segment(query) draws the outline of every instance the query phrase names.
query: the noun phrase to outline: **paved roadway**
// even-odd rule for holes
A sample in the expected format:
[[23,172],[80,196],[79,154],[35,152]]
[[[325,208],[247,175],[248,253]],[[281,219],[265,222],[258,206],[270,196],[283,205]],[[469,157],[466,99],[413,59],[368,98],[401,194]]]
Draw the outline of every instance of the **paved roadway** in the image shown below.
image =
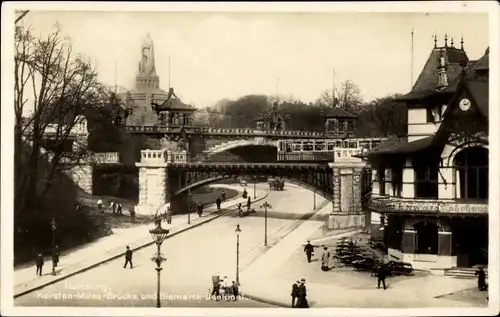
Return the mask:
[[[231,281],[235,279],[236,271],[236,237],[235,230],[237,223],[241,226],[240,243],[240,265],[245,268],[255,258],[255,254],[263,244],[264,228],[263,212],[259,206],[262,202],[258,202],[254,207],[258,212],[250,217],[240,218],[234,214],[223,217],[168,239],[162,244],[162,252],[167,259],[163,264],[161,279],[161,292],[171,297],[162,301],[162,307],[271,307],[273,306],[248,299],[233,301],[216,302],[205,297],[211,286],[211,278],[213,274],[227,275]],[[156,282],[157,278],[151,258],[156,250],[156,245],[135,251],[133,261],[135,266],[132,270],[123,268],[124,259],[118,259],[16,299],[15,306],[56,306],[151,307],[155,307]],[[273,207],[268,213],[268,237],[271,242],[274,236],[282,236],[284,227],[290,224],[301,214],[312,211],[313,192],[290,185],[283,192],[275,191],[270,192],[267,200]],[[244,294],[245,290],[242,284],[240,291]],[[268,185],[260,184],[261,189]],[[251,185],[248,190],[252,196]]]

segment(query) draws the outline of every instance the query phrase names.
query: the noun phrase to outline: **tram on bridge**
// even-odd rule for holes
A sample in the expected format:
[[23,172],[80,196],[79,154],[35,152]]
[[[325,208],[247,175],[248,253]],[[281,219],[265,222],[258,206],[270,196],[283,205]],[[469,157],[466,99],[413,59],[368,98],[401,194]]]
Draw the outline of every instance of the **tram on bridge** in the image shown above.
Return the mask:
[[303,140],[299,139],[291,140],[278,140],[278,161],[331,161],[333,153],[341,149],[358,149],[361,151],[373,149],[386,140],[385,138],[352,138],[348,139],[307,139]]

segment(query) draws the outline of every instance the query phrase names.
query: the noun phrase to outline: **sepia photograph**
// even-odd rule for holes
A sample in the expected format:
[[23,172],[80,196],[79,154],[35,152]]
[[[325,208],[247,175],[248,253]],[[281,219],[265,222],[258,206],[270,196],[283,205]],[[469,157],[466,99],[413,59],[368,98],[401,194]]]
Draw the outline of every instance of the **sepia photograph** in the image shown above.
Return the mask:
[[498,121],[498,6],[497,2],[397,3],[278,3],[210,3],[49,3],[14,2],[2,6],[2,216],[1,227],[2,315],[95,315],[102,312],[118,316],[147,314],[186,315],[297,315],[329,314],[334,315],[486,315],[499,310],[498,237],[498,163],[498,152],[498,139],[489,140],[490,132],[498,137],[498,122],[489,124],[490,114]]

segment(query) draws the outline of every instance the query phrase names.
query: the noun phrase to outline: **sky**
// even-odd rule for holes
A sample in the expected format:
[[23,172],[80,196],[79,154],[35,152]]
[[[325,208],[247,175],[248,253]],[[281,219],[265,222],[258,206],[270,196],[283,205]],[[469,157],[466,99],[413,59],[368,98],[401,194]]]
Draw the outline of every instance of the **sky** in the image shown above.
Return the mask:
[[170,59],[170,85],[184,102],[200,107],[210,106],[225,98],[234,99],[249,94],[260,94],[288,96],[307,102],[316,100],[325,90],[340,86],[341,81],[350,80],[359,86],[362,96],[366,101],[394,93],[407,93],[411,87],[412,29],[414,30],[413,45],[413,82],[417,77],[434,46],[433,35],[438,35],[438,45],[443,45],[445,32],[459,47],[462,34],[466,52],[471,60],[480,58],[489,44],[488,15],[484,13],[418,13],[278,12],[159,12],[30,11],[21,24],[31,25],[35,33],[47,34],[58,21],[64,34],[70,37],[75,51],[89,57],[96,64],[100,80],[109,85],[116,84],[132,90],[141,55],[141,44],[148,32],[154,42],[156,71],[160,78],[160,87],[167,91],[169,86],[169,55]]

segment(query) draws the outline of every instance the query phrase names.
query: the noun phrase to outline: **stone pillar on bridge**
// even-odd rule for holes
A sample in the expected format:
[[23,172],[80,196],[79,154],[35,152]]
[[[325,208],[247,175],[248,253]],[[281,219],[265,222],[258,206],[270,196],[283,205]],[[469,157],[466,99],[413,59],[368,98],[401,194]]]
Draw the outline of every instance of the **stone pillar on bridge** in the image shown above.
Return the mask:
[[328,229],[365,228],[365,221],[367,218],[361,204],[362,180],[361,182],[363,168],[366,166],[366,163],[360,159],[351,157],[350,155],[339,155],[334,151],[334,162],[328,164],[333,170],[333,210],[329,216],[328,225]]
[[166,204],[167,196],[167,174],[168,156],[166,150],[141,150],[141,161],[135,164],[139,169],[139,203],[135,207],[136,214],[143,214],[154,215],[158,209]]

